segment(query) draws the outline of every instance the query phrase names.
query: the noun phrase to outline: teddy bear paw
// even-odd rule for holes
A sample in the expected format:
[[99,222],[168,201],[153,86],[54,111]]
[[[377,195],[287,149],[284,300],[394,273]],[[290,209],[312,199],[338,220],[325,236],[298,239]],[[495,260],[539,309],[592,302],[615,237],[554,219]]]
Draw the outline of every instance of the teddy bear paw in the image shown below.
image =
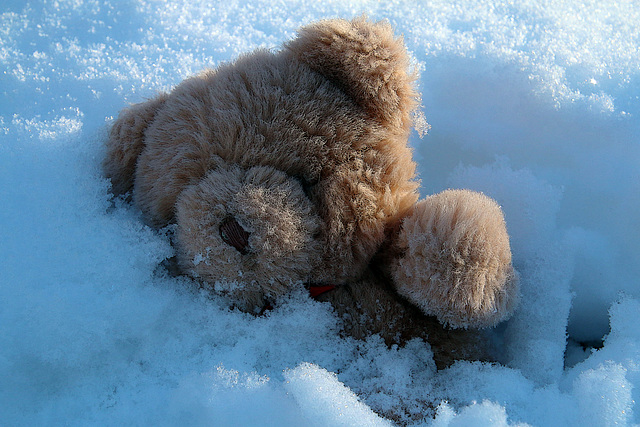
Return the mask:
[[392,274],[397,291],[427,314],[436,316],[442,323],[454,328],[480,328],[493,326],[506,318],[513,312],[518,300],[518,285],[517,274],[512,266],[509,240],[502,212],[496,202],[483,194],[464,190],[449,190],[427,198],[416,205],[412,213],[404,220],[397,244],[400,255],[392,263]]

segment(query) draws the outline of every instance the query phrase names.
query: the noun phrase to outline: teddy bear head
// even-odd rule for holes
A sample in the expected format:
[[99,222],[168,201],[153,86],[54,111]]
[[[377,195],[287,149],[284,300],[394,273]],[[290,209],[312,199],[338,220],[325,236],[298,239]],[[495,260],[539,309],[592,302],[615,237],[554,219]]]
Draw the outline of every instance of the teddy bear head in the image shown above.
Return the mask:
[[124,111],[111,129],[111,156],[105,167],[117,193],[133,189],[133,197],[150,224],[159,227],[175,223],[175,243],[179,268],[235,299],[240,306],[251,310],[288,291],[296,282],[340,284],[360,275],[418,198],[415,167],[407,141],[417,100],[408,56],[401,40],[395,37],[388,23],[372,23],[361,17],[352,21],[338,20],[323,21],[304,28],[279,51],[260,50],[186,80],[169,93]]

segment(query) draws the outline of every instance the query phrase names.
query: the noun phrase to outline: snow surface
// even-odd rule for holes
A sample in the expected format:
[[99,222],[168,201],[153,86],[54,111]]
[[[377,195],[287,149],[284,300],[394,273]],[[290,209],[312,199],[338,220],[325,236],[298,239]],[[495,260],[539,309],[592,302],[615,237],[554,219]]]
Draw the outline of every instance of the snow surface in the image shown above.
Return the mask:
[[[640,418],[640,220],[640,4],[634,1],[355,1],[163,1],[67,0],[32,2],[4,1],[0,7],[0,419],[1,425],[388,425],[394,421],[450,426],[519,425],[638,425]],[[144,226],[135,208],[109,197],[109,183],[101,177],[102,142],[109,122],[126,103],[138,102],[200,70],[260,46],[276,48],[301,25],[325,17],[353,17],[365,12],[373,19],[388,19],[404,38],[419,71],[424,115],[432,127],[426,137],[412,136],[425,195],[450,187],[466,187],[486,192],[504,206],[515,262],[522,279],[522,305],[513,318],[495,330],[504,342],[504,364],[458,363],[445,371],[436,372],[428,346],[418,340],[389,350],[377,336],[363,342],[340,338],[331,308],[295,292],[266,316],[257,318],[227,309],[223,303],[200,293],[188,279],[167,277],[157,265],[173,253],[166,236]],[[386,420],[375,414],[403,407],[400,419]],[[436,407],[436,418],[419,419],[428,400]]]

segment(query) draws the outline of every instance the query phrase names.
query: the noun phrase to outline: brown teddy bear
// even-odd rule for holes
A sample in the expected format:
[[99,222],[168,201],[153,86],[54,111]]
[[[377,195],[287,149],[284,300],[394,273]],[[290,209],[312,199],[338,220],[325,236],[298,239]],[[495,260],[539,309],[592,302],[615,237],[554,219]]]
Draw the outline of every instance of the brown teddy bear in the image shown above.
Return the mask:
[[149,224],[159,228],[175,223],[176,267],[218,293],[228,296],[240,309],[257,312],[301,283],[322,294],[317,299],[331,302],[344,321],[344,331],[358,338],[379,332],[389,344],[423,336],[436,351],[436,362],[443,367],[456,358],[478,357],[478,338],[459,329],[491,327],[510,315],[517,301],[517,279],[512,267],[509,240],[500,206],[483,194],[453,189],[419,201],[416,167],[407,143],[418,98],[409,69],[409,58],[401,39],[395,38],[389,24],[357,20],[328,20],[309,25],[279,51],[259,50],[186,80],[170,92],[124,110],[112,126],[107,145],[106,174],[111,180],[114,194],[130,193]]

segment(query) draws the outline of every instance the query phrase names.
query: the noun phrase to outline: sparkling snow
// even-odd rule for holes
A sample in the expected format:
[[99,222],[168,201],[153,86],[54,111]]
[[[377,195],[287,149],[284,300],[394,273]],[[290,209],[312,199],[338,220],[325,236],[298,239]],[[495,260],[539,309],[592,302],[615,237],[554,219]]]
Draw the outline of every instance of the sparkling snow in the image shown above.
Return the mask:
[[[633,1],[366,1],[157,1],[74,0],[4,1],[0,12],[0,425],[389,425],[397,422],[441,426],[509,425],[570,426],[638,425],[640,418],[640,209],[640,4]],[[230,310],[221,302],[200,293],[189,279],[168,277],[158,265],[173,252],[166,235],[144,226],[135,208],[109,196],[109,183],[101,177],[102,144],[109,123],[123,106],[148,98],[207,66],[214,66],[257,47],[276,48],[301,25],[325,17],[354,17],[365,13],[372,19],[388,19],[403,36],[419,72],[424,116],[432,128],[423,138],[412,135],[424,196],[451,187],[468,187],[495,197],[505,210],[515,263],[522,279],[522,305],[513,318],[495,330],[505,346],[503,365],[460,362],[445,371],[436,372],[428,345],[416,339],[402,348],[387,348],[377,336],[363,342],[339,337],[337,320],[329,308],[296,291],[261,318]],[[398,416],[390,421],[375,414],[393,409]]]

